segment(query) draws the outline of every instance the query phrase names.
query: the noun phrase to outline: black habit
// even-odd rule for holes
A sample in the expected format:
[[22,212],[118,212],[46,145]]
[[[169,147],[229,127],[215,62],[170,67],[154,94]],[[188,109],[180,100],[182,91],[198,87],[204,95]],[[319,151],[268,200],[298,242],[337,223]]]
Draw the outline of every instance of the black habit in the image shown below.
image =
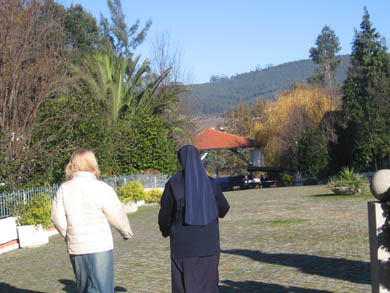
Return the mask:
[[[161,200],[161,207],[158,218],[159,227],[164,237],[170,236],[171,258],[181,258],[203,256],[210,256],[220,253],[219,229],[218,224],[218,218],[204,226],[188,225],[184,223],[185,209],[185,193],[184,176],[183,172],[178,172],[167,181]],[[230,207],[219,186],[213,178],[209,178],[215,196],[218,212],[218,216],[223,219]]]
[[199,152],[192,144],[181,148],[178,152],[178,158],[183,170],[171,177],[165,186],[161,201],[161,206],[158,218],[159,227],[164,237],[170,236],[171,267],[172,279],[172,292],[177,293],[218,293],[218,270],[220,251],[218,217],[224,217],[230,208],[228,203],[216,181],[208,176],[199,155]]

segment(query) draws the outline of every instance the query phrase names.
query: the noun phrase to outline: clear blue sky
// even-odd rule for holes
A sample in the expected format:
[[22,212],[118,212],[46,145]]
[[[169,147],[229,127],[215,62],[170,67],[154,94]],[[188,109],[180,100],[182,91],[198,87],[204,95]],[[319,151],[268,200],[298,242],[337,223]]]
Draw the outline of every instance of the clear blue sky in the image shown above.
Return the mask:
[[[136,52],[144,58],[148,58],[150,51],[150,40],[154,39],[156,34],[168,33],[171,39],[180,47],[184,57],[184,69],[192,75],[192,83],[207,83],[212,75],[223,75],[230,76],[251,71],[258,66],[263,68],[270,64],[275,65],[309,58],[309,51],[324,26],[328,25],[338,36],[342,48],[339,54],[350,54],[355,29],[360,30],[364,5],[368,10],[373,26],[385,38],[388,48],[390,43],[390,0],[191,0],[122,0],[122,7],[129,27],[139,18],[143,26],[150,19],[153,23],[146,40]],[[78,2],[99,21],[101,12],[107,19],[111,17],[105,0],[61,0],[57,1],[67,7]]]

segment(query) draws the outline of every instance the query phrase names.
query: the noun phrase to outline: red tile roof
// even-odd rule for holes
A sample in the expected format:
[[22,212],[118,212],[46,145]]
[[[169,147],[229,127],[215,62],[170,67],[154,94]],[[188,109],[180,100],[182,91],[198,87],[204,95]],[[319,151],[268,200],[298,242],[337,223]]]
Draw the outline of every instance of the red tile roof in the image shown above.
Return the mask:
[[208,128],[206,128],[193,137],[193,145],[200,150],[222,149],[239,148],[251,147],[254,146],[253,142],[250,140],[240,136]]

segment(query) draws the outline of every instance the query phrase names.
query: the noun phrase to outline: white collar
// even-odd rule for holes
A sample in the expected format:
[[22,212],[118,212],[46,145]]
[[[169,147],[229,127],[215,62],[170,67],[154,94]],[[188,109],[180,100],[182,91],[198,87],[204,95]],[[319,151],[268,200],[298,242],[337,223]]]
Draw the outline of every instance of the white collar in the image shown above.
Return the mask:
[[94,173],[87,171],[79,171],[77,172],[72,175],[72,179],[78,177],[87,177],[95,179],[97,179],[96,175]]

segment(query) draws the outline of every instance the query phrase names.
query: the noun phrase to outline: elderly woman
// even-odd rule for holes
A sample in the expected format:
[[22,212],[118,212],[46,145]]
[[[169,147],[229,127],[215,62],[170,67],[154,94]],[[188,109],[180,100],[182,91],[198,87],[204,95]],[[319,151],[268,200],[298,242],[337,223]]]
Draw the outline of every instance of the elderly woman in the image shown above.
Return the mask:
[[72,156],[66,168],[66,174],[69,179],[60,186],[54,199],[51,214],[52,221],[59,232],[65,239],[76,280],[77,292],[97,292],[110,293],[114,292],[113,246],[113,241],[110,224],[117,229],[125,240],[131,238],[133,234],[126,214],[114,190],[107,184],[99,180],[99,168],[94,153],[88,150],[78,150]]
[[165,187],[161,200],[161,207],[159,212],[158,221],[163,237],[170,236],[172,292],[200,292],[204,293],[211,292],[218,292],[218,285],[219,279],[218,270],[220,250],[219,227],[218,217],[223,218],[229,209],[229,204],[214,179],[208,177],[200,157],[199,151],[193,145],[188,145],[181,148],[178,152],[178,158],[183,170],[170,178]]

